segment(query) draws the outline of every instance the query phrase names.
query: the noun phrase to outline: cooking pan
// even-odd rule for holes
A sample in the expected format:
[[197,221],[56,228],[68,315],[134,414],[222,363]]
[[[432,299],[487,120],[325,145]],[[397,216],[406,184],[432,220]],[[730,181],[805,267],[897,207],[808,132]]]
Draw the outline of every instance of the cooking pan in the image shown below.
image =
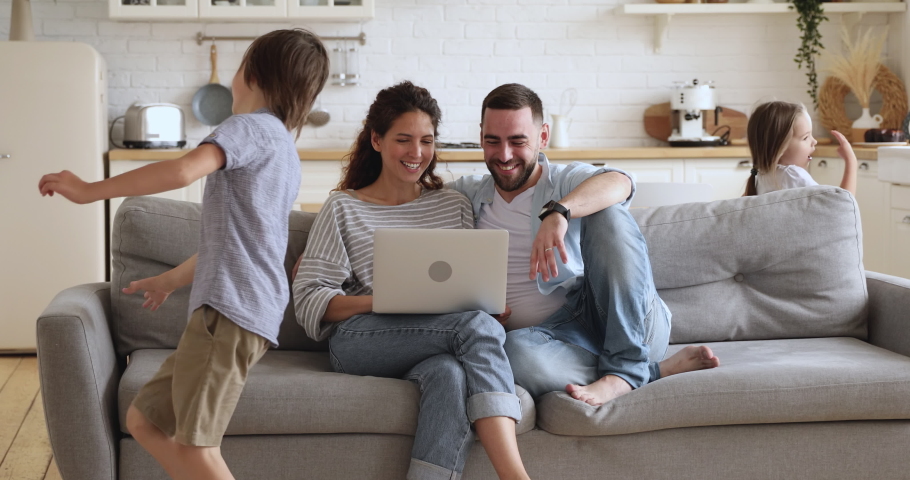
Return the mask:
[[211,45],[211,62],[212,72],[209,84],[205,85],[196,92],[192,101],[192,110],[196,118],[203,124],[213,126],[218,125],[232,115],[232,95],[229,89],[221,85],[217,73],[217,52],[215,44]]

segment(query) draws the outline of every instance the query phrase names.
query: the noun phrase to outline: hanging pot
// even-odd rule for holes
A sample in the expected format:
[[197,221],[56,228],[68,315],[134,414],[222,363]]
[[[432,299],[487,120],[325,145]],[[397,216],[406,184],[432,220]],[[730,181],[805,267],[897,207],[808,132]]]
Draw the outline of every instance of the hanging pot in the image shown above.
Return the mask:
[[233,100],[231,91],[227,88],[221,85],[217,74],[217,51],[214,43],[211,48],[211,59],[212,73],[210,79],[210,83],[199,89],[195,94],[192,101],[192,110],[195,116],[201,123],[211,126],[219,125],[232,114],[232,106]]

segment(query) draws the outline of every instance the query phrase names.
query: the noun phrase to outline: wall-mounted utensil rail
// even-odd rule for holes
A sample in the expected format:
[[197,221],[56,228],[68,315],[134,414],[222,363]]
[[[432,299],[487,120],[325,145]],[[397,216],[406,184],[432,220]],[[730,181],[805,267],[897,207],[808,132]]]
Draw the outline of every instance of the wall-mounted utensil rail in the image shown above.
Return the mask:
[[[202,45],[206,41],[237,41],[254,40],[258,37],[252,36],[206,36],[201,32],[197,32],[196,39],[198,45]],[[360,45],[366,45],[366,34],[362,32],[357,36],[320,36],[319,38],[324,41],[345,41],[350,40],[355,41],[359,41]]]

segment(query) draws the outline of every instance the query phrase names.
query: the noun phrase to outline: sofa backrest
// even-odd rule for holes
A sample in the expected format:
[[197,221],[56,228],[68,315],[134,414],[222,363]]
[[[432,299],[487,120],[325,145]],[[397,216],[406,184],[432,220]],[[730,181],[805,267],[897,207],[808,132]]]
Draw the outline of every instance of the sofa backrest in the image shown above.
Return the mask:
[[[647,241],[656,287],[673,314],[671,343],[839,336],[866,338],[865,308],[867,295],[862,259],[862,234],[858,207],[849,192],[833,187],[811,187],[731,200],[631,210]],[[175,348],[188,318],[189,286],[175,292],[156,313],[141,308],[142,294],[127,295],[119,291],[131,281],[157,275],[187,260],[197,249],[201,205],[152,197],[138,197],[125,200],[115,216],[112,239],[112,333],[120,356],[141,348]],[[280,349],[326,350],[325,342],[311,341],[298,324],[290,301],[279,336]],[[289,243],[284,266],[289,272],[303,250],[315,214],[294,211],[290,216]]]
[[819,186],[786,190],[763,195],[701,204],[689,204],[631,211],[646,239],[657,289],[672,313],[671,343],[685,343],[736,340],[846,336],[865,339],[867,294],[862,257],[862,231],[858,206],[848,191],[833,187]]
[[[120,291],[132,281],[160,274],[183,262],[197,251],[201,211],[200,204],[150,197],[127,198],[117,211],[113,225],[111,248],[112,260],[111,284],[112,332],[118,355],[125,356],[138,349],[157,348],[175,348],[188,319],[189,286],[174,292],[155,313],[142,308],[144,300],[142,294],[127,295]],[[289,301],[279,335],[279,349],[308,350],[325,350],[327,345],[310,340],[296,321],[292,302]],[[304,248],[315,214],[295,211],[290,216],[288,251],[285,258],[285,269],[289,272]]]

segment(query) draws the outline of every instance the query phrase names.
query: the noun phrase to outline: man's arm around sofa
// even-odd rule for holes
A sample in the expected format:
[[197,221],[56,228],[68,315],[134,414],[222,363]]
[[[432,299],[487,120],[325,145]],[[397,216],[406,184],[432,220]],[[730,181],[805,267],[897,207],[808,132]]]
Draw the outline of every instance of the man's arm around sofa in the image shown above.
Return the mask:
[[867,271],[866,275],[869,298],[868,324],[869,332],[869,343],[906,356],[910,356],[910,280],[898,277]]
[[118,443],[120,437],[117,412],[117,391],[121,374],[110,331],[110,283],[93,283],[66,289],[55,297],[37,320],[37,338],[40,381],[48,430],[54,455],[62,476],[68,480],[113,480],[117,478]]

